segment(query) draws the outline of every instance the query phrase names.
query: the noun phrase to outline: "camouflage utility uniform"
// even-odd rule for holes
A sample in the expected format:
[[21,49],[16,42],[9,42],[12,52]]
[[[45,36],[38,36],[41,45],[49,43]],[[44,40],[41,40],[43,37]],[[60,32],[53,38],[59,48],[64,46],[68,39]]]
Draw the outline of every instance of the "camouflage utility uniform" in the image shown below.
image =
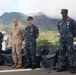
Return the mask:
[[58,61],[58,67],[59,69],[66,65],[66,60],[65,62],[66,58],[67,55],[68,59],[70,66],[75,66],[75,60],[74,62],[75,54],[73,47],[73,41],[74,43],[73,37],[73,33],[72,32],[74,28],[75,22],[74,20],[69,17],[66,19],[62,19],[58,24],[58,29],[60,33],[60,47]]
[[[39,34],[38,28],[34,25],[33,25],[26,27],[25,30],[26,43],[25,48],[25,53],[26,61],[26,65],[32,64],[33,65],[37,64],[36,63],[36,35]],[[31,64],[31,62],[32,62],[32,63]]]

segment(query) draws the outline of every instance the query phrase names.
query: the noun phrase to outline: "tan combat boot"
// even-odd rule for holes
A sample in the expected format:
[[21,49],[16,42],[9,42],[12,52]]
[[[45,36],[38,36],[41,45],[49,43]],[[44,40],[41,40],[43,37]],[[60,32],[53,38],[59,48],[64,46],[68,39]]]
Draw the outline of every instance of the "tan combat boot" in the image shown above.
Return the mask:
[[19,64],[15,67],[17,68],[21,68],[22,66],[23,65]]
[[15,64],[10,67],[14,68],[18,65],[16,64]]

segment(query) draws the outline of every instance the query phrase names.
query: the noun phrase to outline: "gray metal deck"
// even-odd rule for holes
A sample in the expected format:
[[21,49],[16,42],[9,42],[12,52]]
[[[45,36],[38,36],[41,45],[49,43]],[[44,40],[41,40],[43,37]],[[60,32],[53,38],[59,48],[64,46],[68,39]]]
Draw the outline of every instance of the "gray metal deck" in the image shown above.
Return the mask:
[[65,72],[57,73],[57,72],[53,70],[50,72],[46,70],[42,70],[38,68],[34,70],[28,69],[22,69],[24,68],[20,69],[13,69],[9,66],[0,66],[0,75],[73,75],[71,73],[67,71]]

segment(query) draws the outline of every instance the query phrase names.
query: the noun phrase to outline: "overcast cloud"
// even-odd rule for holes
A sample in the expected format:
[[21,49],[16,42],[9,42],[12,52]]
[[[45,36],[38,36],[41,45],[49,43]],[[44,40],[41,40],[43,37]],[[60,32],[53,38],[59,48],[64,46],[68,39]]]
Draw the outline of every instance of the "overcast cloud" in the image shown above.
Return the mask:
[[13,12],[11,11],[18,12],[16,11],[21,12],[25,14],[32,13],[42,12],[46,14],[46,15],[54,18],[54,17],[58,18],[62,17],[60,15],[60,10],[63,8],[67,8],[69,11],[69,15],[74,18],[76,19],[76,14],[75,16],[76,12],[76,0],[0,0],[0,8],[1,12],[0,13],[9,12]]
[[38,12],[42,12],[51,17],[60,17],[60,10],[63,8],[67,8],[69,11],[69,15],[75,18],[76,18],[75,13],[76,15],[76,0],[19,0],[18,3],[18,5],[21,11],[26,14],[28,13],[32,13],[30,12],[34,13]]

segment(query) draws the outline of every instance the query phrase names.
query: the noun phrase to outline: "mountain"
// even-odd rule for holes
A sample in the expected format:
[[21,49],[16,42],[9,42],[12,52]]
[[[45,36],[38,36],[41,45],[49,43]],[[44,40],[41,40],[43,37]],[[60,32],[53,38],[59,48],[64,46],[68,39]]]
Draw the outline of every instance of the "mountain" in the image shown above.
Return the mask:
[[[47,17],[46,15],[40,12],[38,13],[34,15],[33,14],[34,20],[34,24],[38,26],[40,28],[51,31],[57,31],[57,24],[59,20],[60,19],[55,19]],[[20,22],[21,21],[22,22],[20,23],[26,26],[27,24],[27,20],[26,22],[27,15],[23,14],[24,13],[15,12],[7,13],[7,12],[3,14],[2,17],[2,24],[4,25],[8,25],[12,24],[12,20],[15,18],[18,18]],[[0,19],[1,21],[1,16]]]
[[[14,12],[10,12],[12,13],[4,13],[2,16],[2,21],[3,25],[7,25],[11,24],[13,19],[16,18],[18,18],[21,22],[25,22],[24,21],[26,18],[24,14],[22,13]],[[1,18],[0,17],[0,19],[1,19]]]
[[34,24],[37,24],[37,26],[43,29],[51,31],[56,31],[57,29],[57,24],[59,20],[60,19],[55,19],[48,17],[45,15],[41,13],[41,15],[39,14],[34,16]]

